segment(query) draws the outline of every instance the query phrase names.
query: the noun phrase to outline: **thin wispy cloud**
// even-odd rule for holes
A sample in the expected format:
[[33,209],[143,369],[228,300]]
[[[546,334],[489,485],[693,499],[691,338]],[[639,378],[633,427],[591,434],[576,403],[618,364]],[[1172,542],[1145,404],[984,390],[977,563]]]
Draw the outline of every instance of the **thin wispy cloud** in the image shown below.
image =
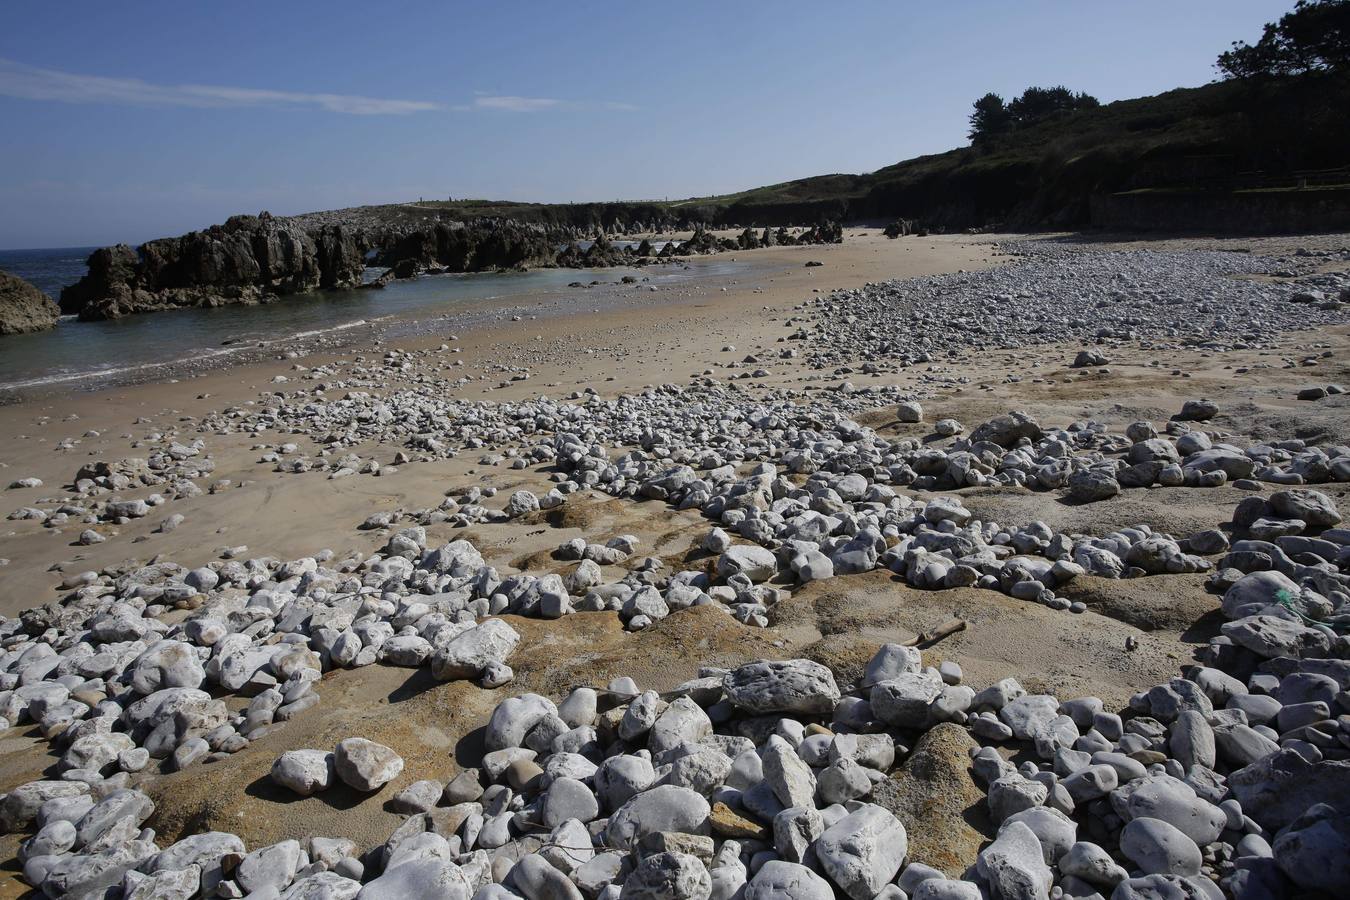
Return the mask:
[[377,98],[347,94],[303,92],[200,84],[160,85],[136,78],[121,78],[82,74],[35,66],[0,57],[0,95],[28,100],[71,103],[200,108],[310,108],[350,115],[403,115],[448,109],[455,112],[494,111],[513,113],[534,113],[589,110],[632,111],[638,107],[617,101],[580,101],[478,92],[471,102],[449,106],[429,101]]
[[563,101],[551,98],[537,98],[506,95],[508,96],[478,96],[474,102],[474,106],[481,109],[501,110],[520,113],[540,112],[559,108],[563,105]]
[[308,107],[336,113],[358,115],[403,115],[442,109],[441,104],[425,101],[374,98],[357,95],[301,92],[197,84],[160,85],[133,78],[115,78],[80,74],[33,66],[0,58],[0,95],[29,100],[77,103],[204,108],[253,107],[291,108]]
[[[512,95],[501,95],[478,93],[475,98],[472,109],[493,110],[521,113],[535,113],[553,111],[573,111],[591,109],[599,109],[615,111],[632,111],[638,108],[631,104],[612,101],[587,102],[583,101],[572,101],[553,98],[528,97]],[[469,107],[455,107],[462,110]]]

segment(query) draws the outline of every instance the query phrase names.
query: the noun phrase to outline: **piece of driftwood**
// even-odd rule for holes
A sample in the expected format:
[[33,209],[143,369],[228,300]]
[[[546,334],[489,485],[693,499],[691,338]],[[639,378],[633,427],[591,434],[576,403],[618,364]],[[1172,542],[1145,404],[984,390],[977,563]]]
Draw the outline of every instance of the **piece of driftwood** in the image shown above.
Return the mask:
[[921,633],[914,638],[904,643],[905,646],[927,646],[935,643],[951,635],[965,630],[967,624],[964,620],[954,618],[935,629]]

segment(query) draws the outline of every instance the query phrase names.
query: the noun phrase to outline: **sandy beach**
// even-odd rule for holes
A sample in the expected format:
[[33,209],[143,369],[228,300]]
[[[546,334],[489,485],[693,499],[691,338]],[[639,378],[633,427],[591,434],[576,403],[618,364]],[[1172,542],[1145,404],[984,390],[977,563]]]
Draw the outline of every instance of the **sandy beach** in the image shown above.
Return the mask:
[[1350,897],[1350,154],[1350,0],[1097,4],[782,4],[557,5],[406,3],[393,15],[368,3],[164,4],[131,17],[118,5],[15,1],[0,35],[0,762],[0,900],[1345,900]]
[[[77,520],[57,529],[32,521],[0,521],[0,613],[7,616],[60,599],[63,578],[136,560],[169,559],[193,569],[230,555],[298,558],[329,548],[337,557],[378,552],[395,529],[360,529],[371,514],[429,508],[474,486],[496,489],[496,506],[517,489],[544,495],[552,485],[547,467],[510,468],[469,450],[452,459],[413,460],[377,475],[279,472],[262,455],[283,440],[317,455],[322,434],[217,434],[206,422],[231,410],[256,410],[274,395],[313,389],[323,373],[399,350],[410,363],[361,388],[376,394],[433,382],[446,397],[503,402],[592,390],[604,399],[713,375],[746,391],[794,390],[825,397],[843,380],[863,388],[894,385],[923,399],[925,423],[899,423],[893,405],[861,412],[856,421],[889,438],[929,439],[932,422],[951,416],[970,426],[1021,409],[1049,428],[1095,418],[1118,430],[1139,419],[1163,423],[1189,399],[1206,396],[1224,411],[1214,425],[1239,444],[1295,436],[1327,445],[1350,441],[1350,409],[1343,395],[1312,404],[1294,399],[1307,384],[1350,383],[1350,325],[1287,332],[1275,346],[1219,353],[1201,349],[1158,355],[1125,341],[1113,347],[1108,367],[1069,368],[1082,343],[1049,338],[1040,346],[942,357],[878,374],[812,368],[805,358],[780,356],[801,305],[825,293],[875,282],[1016,264],[998,245],[1011,235],[949,235],[888,240],[875,230],[849,228],[843,245],[752,250],[755,278],[701,279],[693,286],[650,291],[637,284],[619,308],[543,315],[506,309],[498,321],[463,331],[430,327],[406,340],[374,342],[354,334],[342,348],[275,348],[270,359],[150,383],[38,393],[0,408],[0,483],[38,477],[44,486],[1,491],[7,512],[68,493],[81,467],[143,456],[154,447],[200,440],[215,470],[197,482],[202,494],[170,501],[143,518],[92,526],[106,540],[82,547]],[[1111,708],[1123,707],[1136,691],[1175,676],[1218,628],[1218,603],[1200,573],[1134,579],[1076,578],[1061,593],[1088,608],[1077,616],[981,589],[919,590],[880,570],[807,584],[775,607],[769,628],[752,628],[709,608],[690,608],[630,634],[611,612],[579,613],[554,621],[506,616],[522,637],[509,690],[561,698],[573,685],[601,686],[621,674],[659,692],[695,676],[700,666],[731,666],[756,658],[809,658],[828,664],[841,680],[857,676],[877,648],[960,617],[967,627],[924,653],[925,662],[958,659],[969,682],[981,686],[1011,675],[1032,692],[1098,696]],[[274,760],[286,749],[327,746],[354,733],[394,746],[407,764],[395,787],[422,778],[447,779],[481,755],[482,728],[501,695],[465,681],[436,682],[425,671],[376,665],[325,674],[322,702],[210,767],[141,777],[140,785],[157,803],[152,823],[163,842],[208,829],[238,833],[250,847],[311,834],[339,833],[365,848],[381,843],[402,820],[382,794],[364,795],[344,788],[301,800],[267,779]],[[703,564],[698,544],[709,525],[699,513],[582,490],[559,507],[505,522],[427,528],[429,543],[468,539],[499,572],[567,573],[550,552],[565,540],[635,535],[641,549],[626,563],[605,567],[609,578],[653,555],[678,567]],[[1227,522],[1244,491],[1226,485],[1205,490],[1163,486],[1128,491],[1091,506],[1064,504],[1054,492],[981,486],[956,492],[975,516],[1100,536],[1141,522],[1179,536]],[[58,756],[28,727],[0,733],[0,791],[37,778]],[[1343,236],[1304,239],[1118,242],[1093,246],[1290,253],[1295,247],[1344,247]],[[391,469],[401,446],[373,444],[342,448]],[[0,874],[0,897],[24,893],[12,860]],[[937,861],[941,842],[911,834],[911,851]],[[974,833],[953,836],[957,857],[983,837]],[[1346,484],[1318,486],[1346,509]],[[19,834],[0,843],[0,855],[13,860]],[[184,520],[166,534],[158,526],[172,512]],[[143,487],[118,493],[127,500],[152,493]]]
[[[544,394],[560,397],[589,387],[608,397],[668,382],[682,382],[753,353],[772,349],[792,308],[818,291],[857,287],[869,281],[977,269],[997,264],[1002,257],[991,238],[938,237],[897,242],[863,230],[842,246],[776,248],[749,252],[762,277],[721,279],[654,293],[633,285],[621,308],[597,313],[584,309],[568,314],[529,314],[523,301],[498,309],[495,323],[462,333],[452,323],[396,343],[373,343],[286,358],[297,351],[283,345],[272,351],[273,359],[154,382],[100,390],[81,390],[76,386],[32,392],[38,396],[0,407],[0,481],[37,476],[49,487],[71,483],[76,471],[91,460],[137,457],[135,442],[152,432],[186,437],[197,432],[193,422],[212,411],[258,401],[260,395],[287,388],[273,379],[301,379],[298,367],[314,369],[339,359],[376,358],[391,349],[428,353],[454,337],[444,370],[447,382],[468,376],[468,384],[447,384],[447,393],[469,399],[516,400]],[[233,542],[228,531],[247,523],[253,543],[282,554],[311,552],[349,531],[377,507],[426,505],[439,480],[454,477],[467,484],[498,473],[408,470],[367,484],[329,483],[289,501],[283,495],[302,486],[257,464],[251,441],[231,434],[208,442],[218,477],[233,481],[230,491],[189,501],[211,509],[211,522],[192,523],[191,507],[174,508],[190,518],[175,533],[146,540],[173,540],[148,553],[195,552],[202,563],[215,558],[215,546]],[[96,569],[120,560],[141,532],[135,529],[110,542],[64,556],[68,544],[38,528],[5,534],[5,579],[21,592],[49,590],[57,579],[48,570],[59,561]],[[335,528],[302,536],[295,517],[316,502],[335,504],[305,525]],[[10,505],[20,505],[52,492],[47,488],[6,492]],[[810,374],[782,370],[763,384],[793,383]],[[0,614],[13,614],[30,604],[9,593]],[[222,514],[219,501],[244,503],[236,513]],[[69,450],[52,450],[68,438],[79,442]],[[826,263],[818,268],[803,267],[812,258]],[[138,523],[147,537],[155,522]],[[392,373],[386,389],[399,385],[397,373]],[[397,448],[380,448],[390,459]],[[352,489],[367,496],[344,497]],[[510,380],[527,371],[527,380]]]

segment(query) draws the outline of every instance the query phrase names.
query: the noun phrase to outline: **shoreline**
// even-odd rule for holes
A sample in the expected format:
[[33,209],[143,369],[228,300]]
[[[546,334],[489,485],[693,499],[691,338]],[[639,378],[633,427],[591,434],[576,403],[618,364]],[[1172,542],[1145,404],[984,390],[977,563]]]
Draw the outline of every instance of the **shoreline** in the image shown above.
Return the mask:
[[[344,352],[374,341],[413,342],[420,346],[439,334],[509,332],[513,315],[532,321],[614,315],[623,320],[629,312],[664,317],[673,309],[695,309],[714,292],[738,295],[763,291],[769,282],[786,277],[794,285],[803,279],[791,277],[793,260],[822,256],[822,246],[843,248],[844,244],[760,249],[692,258],[680,266],[689,273],[668,284],[646,279],[670,277],[668,265],[648,267],[641,282],[628,286],[615,281],[578,288],[503,293],[472,301],[475,308],[457,308],[445,313],[427,315],[427,311],[397,313],[345,323],[317,333],[308,332],[267,339],[262,347],[252,339],[238,346],[198,348],[196,352],[208,355],[149,362],[110,371],[94,371],[49,376],[49,380],[0,386],[0,408],[57,397],[68,388],[82,394],[174,380],[184,380],[242,367],[263,366],[288,359]],[[731,262],[746,268],[730,275],[706,274],[701,270],[721,268]],[[921,263],[921,272],[935,274],[942,264]],[[984,245],[987,241],[962,237],[960,245]],[[144,316],[172,316],[184,311],[169,310]],[[876,231],[863,238],[868,244],[878,240]],[[975,255],[962,258],[965,265],[976,265]],[[335,333],[348,330],[355,333],[335,340]],[[606,270],[577,270],[600,275]],[[422,279],[459,276],[423,275]],[[838,286],[856,286],[856,278]]]
[[[521,290],[505,284],[505,292],[464,299],[447,295],[442,313],[430,307],[363,318],[322,329],[311,329],[279,337],[232,339],[229,345],[199,347],[176,359],[154,360],[125,367],[46,376],[0,385],[0,407],[48,396],[74,382],[76,391],[84,392],[191,377],[236,366],[262,364],[280,348],[289,356],[342,351],[375,339],[407,340],[429,330],[450,328],[465,332],[497,327],[514,315],[538,319],[582,315],[581,307],[590,307],[591,311],[651,308],[713,279],[717,288],[737,285],[737,281],[754,280],[778,265],[775,261],[755,259],[760,251],[749,252],[750,260],[726,253],[695,257],[672,264],[655,264],[635,271],[642,273],[638,284],[623,284],[609,272],[630,272],[626,268],[573,270],[585,279],[584,286]],[[394,284],[416,284],[424,289],[437,279],[487,277],[503,273],[435,273]],[[323,293],[289,295],[269,305],[322,300]],[[333,341],[335,333],[367,326],[371,333]],[[136,314],[137,320],[144,316],[167,317],[194,311],[186,309]],[[712,271],[732,264],[739,270],[727,276]],[[219,309],[228,315],[230,304]],[[781,248],[802,251],[810,248]]]

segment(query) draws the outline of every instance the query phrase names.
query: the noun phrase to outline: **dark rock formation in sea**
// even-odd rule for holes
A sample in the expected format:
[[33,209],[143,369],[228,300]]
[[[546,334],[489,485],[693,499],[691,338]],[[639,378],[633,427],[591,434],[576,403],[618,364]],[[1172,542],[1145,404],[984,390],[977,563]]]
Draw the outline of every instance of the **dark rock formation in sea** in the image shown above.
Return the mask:
[[[683,255],[704,254],[717,252],[720,248],[717,239],[713,233],[701,225],[697,225],[690,238],[679,245],[678,254]],[[735,242],[731,242],[734,250],[736,246]]]
[[[85,320],[110,319],[130,314],[167,309],[273,302],[281,296],[319,289],[383,287],[391,281],[430,273],[515,270],[543,266],[594,268],[634,265],[653,256],[663,262],[679,257],[785,244],[839,242],[843,231],[836,222],[825,222],[795,236],[783,228],[758,235],[749,227],[736,239],[716,236],[705,224],[696,224],[692,238],[677,246],[668,242],[658,251],[646,240],[637,250],[611,242],[605,229],[584,230],[573,224],[529,223],[501,217],[411,222],[344,218],[344,211],[295,217],[237,216],[203,231],[147,242],[136,249],[123,245],[101,248],[88,257],[88,275],[61,292],[60,310]],[[375,282],[361,283],[369,253],[370,263],[387,269]],[[590,232],[596,236],[584,252],[575,240]]]
[[614,244],[602,233],[598,233],[591,246],[584,255],[583,264],[587,267],[597,268],[606,267],[632,265],[635,260],[635,254],[628,246],[620,247]]
[[30,283],[0,269],[0,335],[16,334],[43,330],[55,327],[59,313],[58,307],[46,294]]
[[327,225],[309,232],[289,221],[263,213],[257,216],[237,216],[203,231],[148,242],[135,251],[125,245],[97,249],[88,260],[89,274],[61,292],[61,310],[86,320],[116,318],[128,314],[165,309],[269,302],[281,295],[323,288],[359,286],[364,262],[359,238],[341,225]]
[[396,278],[396,274],[395,270],[391,268],[386,270],[377,277],[372,280],[361,285],[361,288],[366,289],[377,290],[384,289],[392,281]]
[[825,220],[794,236],[786,227],[779,227],[775,232],[766,226],[761,233],[756,233],[755,227],[745,227],[736,238],[718,237],[703,224],[696,225],[692,237],[680,245],[678,249],[667,246],[658,254],[658,258],[667,258],[672,255],[693,255],[756,249],[780,245],[805,245],[843,242],[842,226],[834,220]]
[[430,227],[368,236],[370,244],[381,248],[376,257],[377,264],[398,270],[401,263],[418,271],[436,270],[463,272],[506,270],[554,264],[558,240],[547,228],[506,220],[484,220],[440,222]]
[[564,268],[582,268],[585,264],[585,253],[575,241],[570,241],[558,254],[555,260],[556,266]]
[[631,266],[636,264],[640,256],[651,256],[651,245],[646,239],[642,242],[645,252],[641,249],[636,253],[628,246],[618,247],[603,233],[597,233],[589,247],[583,251],[575,241],[569,242],[557,255],[554,262],[556,266],[566,268],[605,268],[617,266]]

